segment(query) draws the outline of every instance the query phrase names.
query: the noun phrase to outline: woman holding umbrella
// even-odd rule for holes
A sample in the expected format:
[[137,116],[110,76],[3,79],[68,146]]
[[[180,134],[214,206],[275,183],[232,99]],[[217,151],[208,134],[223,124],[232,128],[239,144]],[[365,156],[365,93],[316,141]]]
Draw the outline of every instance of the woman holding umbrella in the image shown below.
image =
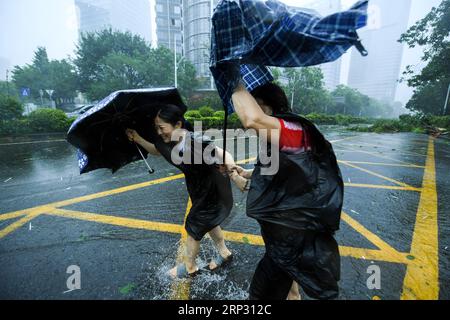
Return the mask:
[[[126,129],[128,139],[138,144],[151,154],[163,156],[167,161],[182,171],[185,175],[187,189],[192,202],[192,206],[186,220],[185,227],[188,235],[186,243],[185,262],[176,266],[169,271],[170,276],[174,278],[185,278],[195,276],[199,271],[196,260],[200,247],[200,241],[208,233],[212,239],[218,251],[218,255],[209,262],[209,269],[214,270],[230,262],[233,256],[225,244],[224,237],[220,224],[229,216],[233,203],[230,181],[228,174],[212,163],[217,159],[222,159],[224,150],[213,146],[212,142],[189,131],[189,126],[184,118],[183,112],[179,107],[172,105],[163,105],[159,111],[153,123],[157,134],[154,143],[150,143],[141,137],[137,131],[130,129]],[[246,188],[247,180],[234,172],[230,177],[242,191]],[[226,152],[226,163],[230,167],[235,165],[230,153]],[[190,161],[179,161],[175,159],[179,156],[185,156],[186,152]],[[207,147],[212,151],[209,159],[205,159],[208,152],[204,152]],[[172,137],[177,133],[177,141],[172,141]],[[201,165],[194,161],[200,156]]]

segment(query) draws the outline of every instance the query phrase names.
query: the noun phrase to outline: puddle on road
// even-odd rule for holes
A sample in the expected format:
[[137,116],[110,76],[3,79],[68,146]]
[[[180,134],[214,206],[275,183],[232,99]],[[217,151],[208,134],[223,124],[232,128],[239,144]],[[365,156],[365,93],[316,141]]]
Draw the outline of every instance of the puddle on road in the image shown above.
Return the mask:
[[[196,262],[200,268],[205,270],[192,280],[183,280],[190,281],[190,300],[202,299],[217,300],[246,300],[248,297],[248,292],[249,282],[247,281],[237,283],[233,280],[228,267],[213,273],[207,270],[209,261],[216,253],[212,240],[208,239],[204,239],[201,244],[200,252]],[[130,298],[144,300],[170,300],[172,293],[172,287],[173,281],[167,274],[169,270],[175,266],[176,260],[176,254],[175,250],[164,258],[159,265],[149,263],[145,266],[137,287],[133,294]],[[179,242],[172,248],[178,248],[181,242]]]

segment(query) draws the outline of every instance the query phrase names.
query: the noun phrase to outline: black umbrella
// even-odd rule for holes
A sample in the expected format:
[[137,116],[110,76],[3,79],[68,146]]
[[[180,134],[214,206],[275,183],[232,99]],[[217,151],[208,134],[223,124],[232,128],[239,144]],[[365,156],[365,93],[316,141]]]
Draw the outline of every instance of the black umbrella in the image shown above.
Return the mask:
[[[116,91],[101,101],[97,105],[81,116],[74,122],[68,132],[67,141],[78,149],[78,161],[81,174],[102,168],[111,169],[113,173],[127,164],[141,159],[145,159],[148,153],[136,144],[129,141],[125,133],[126,128],[135,129],[144,139],[153,142],[156,134],[153,123],[156,116],[162,105],[171,104],[180,107],[184,113],[187,109],[177,89],[173,88],[162,88],[158,89],[147,89]],[[146,161],[150,173],[154,172]]]

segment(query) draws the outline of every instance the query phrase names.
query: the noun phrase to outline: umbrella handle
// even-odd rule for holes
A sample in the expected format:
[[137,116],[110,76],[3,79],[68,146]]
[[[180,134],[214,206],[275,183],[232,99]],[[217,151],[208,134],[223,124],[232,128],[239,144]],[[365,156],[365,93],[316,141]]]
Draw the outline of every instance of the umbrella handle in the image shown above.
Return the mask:
[[152,168],[151,168],[141,151],[137,144],[135,143],[134,143],[140,154],[146,165],[148,169],[149,174],[152,174],[156,171]]

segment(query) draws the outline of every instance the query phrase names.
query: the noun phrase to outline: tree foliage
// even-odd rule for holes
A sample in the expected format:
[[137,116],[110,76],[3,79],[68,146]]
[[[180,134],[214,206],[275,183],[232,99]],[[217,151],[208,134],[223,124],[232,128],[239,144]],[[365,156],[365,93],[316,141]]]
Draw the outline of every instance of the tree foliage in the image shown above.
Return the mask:
[[[168,86],[174,86],[174,53],[165,47],[153,49],[140,37],[127,32],[114,31],[110,28],[99,32],[82,34],[80,41],[77,47],[75,63],[78,73],[79,87],[91,100],[99,100],[111,92],[116,90]],[[180,64],[177,72],[180,91],[184,94],[189,94],[197,85],[195,70],[192,64],[184,60]]]
[[[424,52],[422,60],[427,63],[426,67],[419,73],[415,73],[412,66],[408,66],[404,74],[403,80],[406,80],[409,86],[415,89],[413,96],[406,106],[409,110],[418,111],[427,114],[442,114],[443,107],[445,100],[448,86],[450,82],[450,0],[443,0],[439,6],[432,9],[430,13],[423,19],[419,21],[400,37],[400,42],[405,43],[412,48],[418,46],[423,47]],[[450,114],[450,107],[447,107],[447,114]]]
[[77,83],[75,70],[73,65],[67,60],[49,60],[46,49],[40,46],[36,51],[33,58],[32,63],[24,66],[15,66],[12,72],[12,80],[15,88],[31,88],[31,98],[37,101],[40,99],[40,90],[44,91],[44,95],[47,99],[50,98],[44,90],[55,90],[52,97],[56,102],[57,106],[64,102],[71,101],[76,95]]

